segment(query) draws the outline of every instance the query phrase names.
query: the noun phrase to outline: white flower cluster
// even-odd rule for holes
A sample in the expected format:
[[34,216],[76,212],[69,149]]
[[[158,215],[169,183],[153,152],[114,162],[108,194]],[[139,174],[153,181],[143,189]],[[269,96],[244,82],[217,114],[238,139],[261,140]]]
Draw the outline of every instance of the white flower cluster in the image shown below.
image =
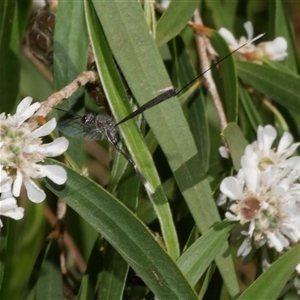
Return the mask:
[[[281,37],[277,37],[272,41],[259,43],[256,47],[253,43],[249,43],[237,51],[238,55],[241,60],[250,60],[258,63],[265,58],[276,61],[280,61],[284,59],[288,55],[287,50],[287,42],[285,38]],[[236,40],[232,33],[227,29],[222,27],[218,32],[223,37],[230,47],[232,51],[236,49],[240,46],[252,40],[254,31],[252,23],[249,21],[244,24],[244,27],[248,37],[247,39],[243,36],[238,40]]]
[[256,249],[265,246],[269,248],[273,248],[280,253],[289,249],[291,245],[300,241],[300,156],[291,156],[295,151],[300,143],[293,143],[293,136],[289,133],[284,133],[279,142],[277,149],[272,147],[277,135],[275,128],[269,125],[263,127],[259,126],[257,132],[257,140],[246,147],[244,154],[241,159],[241,167],[237,175],[225,178],[220,185],[220,189],[224,196],[229,198],[230,203],[229,210],[226,214],[226,218],[232,221],[238,221],[241,225],[242,229],[240,233],[244,239],[238,250],[238,256],[245,257],[252,254]]
[[[44,161],[45,157],[54,157],[62,154],[68,147],[69,142],[66,138],[62,137],[56,139],[51,143],[43,145],[41,137],[45,136],[51,133],[56,126],[56,119],[51,120],[37,129],[28,122],[25,122],[40,108],[40,103],[35,103],[31,105],[32,98],[26,97],[19,104],[15,115],[5,115],[5,113],[0,114],[0,194],[0,215],[7,216],[17,220],[22,218],[24,214],[24,208],[18,207],[15,197],[19,197],[23,183],[27,191],[28,198],[32,201],[37,203],[45,200],[45,193],[32,179],[47,177],[57,184],[64,184],[67,178],[66,172],[62,167],[54,165],[44,165],[39,163]],[[4,226],[0,219],[0,227]]]

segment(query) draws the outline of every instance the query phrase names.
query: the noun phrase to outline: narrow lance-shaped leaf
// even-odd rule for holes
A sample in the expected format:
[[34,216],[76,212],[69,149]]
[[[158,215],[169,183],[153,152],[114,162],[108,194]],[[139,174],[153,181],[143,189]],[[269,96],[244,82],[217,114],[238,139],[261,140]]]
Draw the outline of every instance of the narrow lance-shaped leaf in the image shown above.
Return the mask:
[[[54,82],[55,90],[59,90],[71,82],[82,72],[86,70],[87,60],[88,41],[86,27],[84,18],[83,3],[82,1],[60,1],[58,5],[55,21],[54,42]],[[67,110],[74,109],[75,105],[78,113],[83,113],[83,109],[84,101],[83,96],[84,90],[79,88],[68,100],[63,102],[60,107],[62,107]],[[78,139],[69,138],[70,143],[69,145],[68,152],[73,160],[77,163],[78,167],[81,168],[83,161],[83,151],[77,151],[82,148],[83,141]],[[59,116],[65,115],[66,114],[58,111],[57,112]],[[70,23],[70,19],[77,20]],[[68,12],[68,18],[66,18],[66,12]]]
[[238,72],[238,75],[242,80],[245,83],[252,86],[255,89],[282,105],[282,106],[300,113],[300,97],[299,93],[300,85],[300,77],[295,74],[294,76],[283,71],[276,69],[276,72],[274,69],[264,65],[257,65],[252,63],[246,62],[237,61],[236,64]]
[[275,262],[259,277],[254,281],[251,285],[237,300],[256,299],[278,299],[279,295],[282,290],[292,274],[300,260],[300,245],[297,245],[292,249],[287,252]]
[[199,6],[200,0],[193,1],[179,0],[171,1],[169,5],[166,10],[158,21],[157,26],[156,42],[158,46],[160,46],[168,42],[182,31],[185,26],[186,28],[188,21],[192,18],[194,10]]
[[19,43],[20,40],[19,33],[17,7],[17,1],[4,0],[0,2],[0,55],[1,59],[0,76],[0,84],[1,106],[1,112],[10,113],[16,105],[18,100],[18,88],[19,84],[20,70],[18,56],[20,44]]
[[295,43],[294,39],[295,33],[292,26],[291,13],[291,3],[284,1],[276,0],[269,2],[270,13],[269,32],[273,35],[272,38],[275,38],[279,36],[283,37],[286,39],[288,47],[287,48],[288,55],[282,63],[290,69],[294,71],[297,70],[297,55],[295,51]]
[[[145,22],[143,12],[139,3],[134,2],[104,1],[93,1],[93,2],[112,52],[126,79],[137,102],[141,105],[158,94],[161,89],[171,86],[171,84],[157,48]],[[214,199],[208,182],[203,171],[199,167],[201,165],[195,144],[187,122],[177,101],[173,98],[152,108],[144,113],[146,120],[153,131],[167,159],[182,193],[199,228],[203,232],[207,231],[212,225],[220,220]],[[239,290],[231,257],[219,254],[216,260],[230,294],[234,296]],[[129,121],[121,125],[124,131]],[[226,252],[226,244],[222,250]],[[117,18],[118,23],[114,22]]]
[[52,241],[48,246],[41,268],[40,275],[39,279],[37,283],[37,296],[36,294],[37,299],[63,299],[63,283],[62,276],[60,268],[60,251],[58,245],[56,241]]
[[191,285],[194,286],[198,281],[212,262],[219,252],[222,246],[229,236],[234,225],[235,224],[223,221],[212,228],[203,235],[192,245],[187,249],[177,261],[178,266],[182,271],[185,276]]
[[[214,69],[212,71],[218,72],[219,77],[217,83],[218,83],[219,93],[225,110],[226,116],[228,122],[237,122],[238,102],[238,89],[237,76],[234,63],[233,57],[229,56],[219,65]],[[228,46],[222,37],[216,31],[212,31],[211,37],[211,41],[213,46],[215,50],[218,54],[218,58],[221,59],[230,53]]]
[[[177,259],[179,255],[179,246],[171,212],[168,201],[164,193],[150,153],[147,149],[139,131],[133,121],[128,121],[125,126],[119,126],[123,138],[126,142],[127,147],[135,162],[150,184],[155,190],[155,194],[147,193],[153,204],[161,226],[162,234],[164,238],[168,252],[173,259]],[[89,32],[96,57],[97,66],[112,112],[117,119],[121,119],[121,116],[129,113],[129,105],[126,94],[117,73],[114,61],[112,59],[111,51],[108,45],[102,29],[90,3],[85,1],[88,26]],[[95,11],[98,12],[103,10],[101,9]]]
[[240,129],[237,125],[233,123],[229,123],[228,125],[223,132],[222,135],[225,139],[227,143],[229,150],[230,155],[232,159],[234,168],[237,172],[240,168],[240,161],[246,147],[248,143]]
[[[67,172],[68,179],[65,186],[56,186],[50,181],[42,180],[46,186],[59,197],[63,199],[67,204],[81,216],[115,248],[119,253],[136,272],[159,299],[196,299],[194,292],[174,262],[156,241],[152,235],[144,225],[123,204],[102,188],[89,179],[80,175],[67,167],[64,167]],[[50,159],[45,162],[50,165]]]

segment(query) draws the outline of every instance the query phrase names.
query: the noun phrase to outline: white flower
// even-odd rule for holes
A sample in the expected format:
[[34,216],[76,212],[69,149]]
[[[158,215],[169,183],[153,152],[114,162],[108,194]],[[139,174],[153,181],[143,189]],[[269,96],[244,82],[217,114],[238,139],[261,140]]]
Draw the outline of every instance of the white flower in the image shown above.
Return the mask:
[[265,127],[259,126],[257,130],[257,141],[255,141],[251,144],[246,147],[244,155],[241,160],[241,164],[242,168],[256,167],[261,171],[265,170],[269,167],[275,165],[282,169],[287,168],[296,170],[300,169],[300,157],[296,156],[289,158],[295,151],[300,144],[300,143],[293,143],[293,138],[291,134],[287,132],[283,134],[279,142],[277,149],[272,147],[273,144],[277,136],[277,133],[274,127],[270,125],[266,125]]
[[224,200],[224,196],[228,197],[230,202],[229,210],[225,215],[228,220],[239,222],[243,226],[240,234],[244,239],[239,248],[237,254],[244,257],[253,254],[253,250],[261,247],[265,245],[270,248],[274,248],[279,253],[289,248],[291,245],[300,241],[300,156],[295,156],[291,157],[300,143],[293,143],[293,136],[289,133],[285,132],[279,141],[277,149],[272,147],[277,135],[275,128],[271,124],[264,127],[259,126],[257,130],[257,140],[246,147],[244,154],[241,159],[241,168],[236,176],[227,177],[221,182],[220,189],[222,193],[218,198]]
[[232,221],[238,221],[243,227],[241,233],[245,238],[238,251],[238,255],[244,256],[248,255],[253,247],[259,248],[265,245],[271,248],[275,248],[277,252],[281,252],[300,240],[300,184],[293,181],[282,179],[282,171],[275,166],[261,173],[257,168],[248,168],[240,169],[236,177],[228,177],[223,180],[220,187],[221,192],[229,198],[231,203],[229,210],[226,214],[226,218]]
[[[18,207],[16,199],[12,196],[10,188],[12,183],[12,178],[7,176],[5,172],[1,171],[1,176],[0,180],[1,180],[0,190],[1,194],[0,201],[0,215],[1,215],[12,218],[16,220],[23,218],[24,214],[24,210],[22,207]],[[1,218],[0,220],[0,229],[3,225]],[[4,178],[4,180],[1,179]]]
[[[51,133],[56,126],[56,119],[51,120],[37,129],[28,122],[24,122],[31,117],[40,106],[39,102],[31,105],[32,98],[27,97],[20,102],[17,108],[16,114],[12,116],[4,113],[0,114],[0,129],[1,133],[0,148],[0,169],[1,173],[0,184],[0,192],[11,191],[14,197],[18,197],[23,183],[27,191],[28,198],[34,202],[42,202],[45,198],[45,192],[32,180],[38,178],[47,177],[57,184],[63,184],[67,178],[66,172],[62,167],[54,165],[44,165],[40,164],[47,157],[54,157],[60,155],[65,152],[68,146],[68,140],[63,137],[57,138],[51,143],[43,145],[41,137],[45,136]],[[8,178],[12,179],[11,182]]]
[[[250,60],[258,63],[265,58],[276,61],[282,60],[289,54],[286,52],[287,48],[287,43],[285,37],[276,37],[273,41],[263,42],[255,46],[254,44],[250,43],[246,45],[237,51],[241,60]],[[246,43],[252,40],[254,31],[252,23],[249,21],[244,24],[245,30],[247,34],[247,38],[242,36],[239,40],[236,40],[234,36],[230,31],[225,28],[220,28],[219,33],[226,41],[230,47],[232,51]]]
[[278,37],[273,40],[274,41],[264,42],[258,44],[257,49],[257,54],[261,57],[265,57],[271,60],[275,61],[279,61],[283,60],[287,55],[288,57],[287,49],[288,45],[286,39],[283,37]]

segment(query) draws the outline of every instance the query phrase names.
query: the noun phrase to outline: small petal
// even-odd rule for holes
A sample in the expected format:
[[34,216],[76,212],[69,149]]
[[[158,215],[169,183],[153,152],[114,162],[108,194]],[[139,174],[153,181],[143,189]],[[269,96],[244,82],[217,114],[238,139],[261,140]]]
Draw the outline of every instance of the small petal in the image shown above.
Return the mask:
[[257,167],[259,162],[257,153],[253,149],[257,143],[252,143],[254,144],[248,145],[245,149],[245,150],[244,154],[241,159],[241,165],[243,169]]
[[20,207],[17,206],[17,202],[15,198],[11,197],[12,198],[7,198],[5,199],[0,201],[0,215],[3,215],[12,218],[16,220],[23,218],[24,214],[24,209]]
[[15,220],[19,220],[23,218],[24,216],[24,208],[20,207],[17,207],[13,210],[15,211],[11,211],[6,214],[6,216],[11,218]]
[[169,5],[170,4],[170,0],[162,0],[161,2],[161,6],[166,9]]
[[247,237],[246,237],[240,246],[237,253],[237,256],[243,256],[243,257],[248,255],[251,251],[252,247],[251,246],[251,240]]
[[295,170],[296,170],[300,169],[300,156],[294,156],[286,160],[286,165],[290,167]]
[[286,132],[285,131],[281,138],[279,142],[279,144],[277,148],[277,151],[279,154],[284,151],[291,145],[293,141],[293,137],[290,133]]
[[28,108],[29,108],[30,105],[33,99],[32,97],[27,97],[23,99],[18,105],[16,110],[16,114],[20,114]]
[[286,223],[282,229],[282,233],[286,235],[286,236],[290,238],[290,240],[294,242],[295,243],[299,241],[300,237],[300,230],[294,225]]
[[22,184],[23,177],[22,173],[18,170],[17,169],[17,174],[15,180],[14,179],[13,190],[13,194],[15,197],[19,197],[20,195]]
[[286,39],[283,37],[278,37],[274,39],[273,42],[274,47],[277,51],[275,52],[282,52],[287,50],[288,45]]
[[39,178],[47,177],[52,181],[55,183],[60,185],[65,183],[67,179],[67,174],[64,168],[60,166],[54,165],[40,165],[40,169],[38,175]]
[[237,179],[236,178],[231,176],[224,179],[223,180],[221,183],[220,188],[221,192],[227,196],[229,198],[233,200],[241,199],[242,197],[242,190],[240,185]]
[[4,199],[13,197],[11,190],[9,190],[9,191],[1,193],[0,200],[4,200]]
[[229,152],[227,147],[223,146],[219,147],[219,153],[222,158],[229,159]]
[[300,273],[300,264],[299,264],[296,266],[296,270],[299,275]]
[[33,104],[19,115],[20,117],[20,122],[18,123],[19,127],[23,122],[29,118],[39,109],[40,105],[40,103],[36,102]]
[[16,114],[18,117],[19,122],[18,122],[17,126],[22,126],[20,125],[24,123],[23,122],[32,116],[39,108],[41,104],[37,102],[31,105],[30,105],[33,99],[31,97],[27,97],[23,99],[19,104],[16,111]]
[[240,217],[233,214],[229,212],[227,212],[226,211],[225,216],[229,221],[239,221],[240,219]]
[[24,148],[24,152],[29,153],[39,153],[49,157],[55,157],[60,155],[66,151],[68,147],[69,143],[69,141],[64,137],[60,137],[56,139],[51,143],[39,145],[37,144],[31,144],[27,146]]
[[284,246],[281,240],[278,235],[277,235],[273,233],[269,233],[268,236],[268,243],[270,247],[274,247],[275,248],[277,252],[281,252],[283,250]]
[[271,265],[267,258],[263,258],[262,263],[263,271],[266,271]]
[[286,39],[282,37],[277,37],[271,42],[262,43],[262,47],[261,45],[258,46],[264,48],[264,50],[269,58],[270,59],[275,61],[279,61],[284,59],[288,54],[286,51],[288,46],[287,43]]
[[263,129],[260,125],[257,134],[258,145],[260,150],[263,151],[263,152],[265,156],[269,155],[269,152],[274,141],[277,135],[277,133],[274,127],[270,125],[266,125]]
[[259,176],[258,169],[256,168],[245,168],[245,175],[244,173],[246,185],[250,191],[251,191],[254,193],[256,192],[259,180]]
[[45,192],[36,185],[31,179],[26,179],[28,180],[24,180],[24,184],[27,191],[28,198],[33,202],[37,203],[42,202],[45,198],[46,197]]
[[10,191],[11,191],[12,179],[12,178],[6,175],[8,174],[4,171],[1,171],[0,176],[1,176],[0,181],[0,193],[4,193]]
[[233,47],[238,47],[239,45],[236,40],[232,33],[228,30],[226,28],[222,27],[223,28],[220,28],[218,32],[229,45]]
[[243,25],[245,30],[247,34],[248,41],[251,41],[253,37],[254,32],[253,25],[251,21],[248,21],[243,24],[245,25]]
[[222,206],[226,204],[227,200],[227,198],[225,194],[221,193],[220,193],[218,197],[217,201],[216,201],[218,206]]
[[52,119],[42,126],[33,131],[30,135],[30,138],[33,139],[48,135],[54,130],[56,126],[56,121],[54,117],[53,119]]
[[285,152],[283,157],[286,158],[290,156],[295,152],[298,147],[299,147],[300,143],[295,143],[291,145]]

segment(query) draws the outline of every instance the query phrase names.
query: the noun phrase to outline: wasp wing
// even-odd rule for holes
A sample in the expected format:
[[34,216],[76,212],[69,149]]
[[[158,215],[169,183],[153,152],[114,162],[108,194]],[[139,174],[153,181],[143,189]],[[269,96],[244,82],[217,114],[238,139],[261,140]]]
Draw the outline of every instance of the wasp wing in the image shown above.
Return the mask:
[[81,119],[81,117],[77,116],[58,123],[58,129],[65,135],[69,137],[80,139],[88,140],[89,141],[102,139],[102,135],[100,131],[95,128],[95,124],[94,122],[82,124]]

